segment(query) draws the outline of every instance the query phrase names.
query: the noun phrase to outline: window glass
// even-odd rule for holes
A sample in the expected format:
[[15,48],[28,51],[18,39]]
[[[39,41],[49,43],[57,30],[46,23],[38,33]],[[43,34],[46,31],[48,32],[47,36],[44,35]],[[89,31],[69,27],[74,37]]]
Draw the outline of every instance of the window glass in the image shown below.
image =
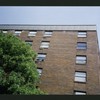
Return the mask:
[[76,64],[86,64],[87,59],[86,56],[76,56]]
[[87,46],[86,42],[78,42],[77,45],[77,49],[86,49],[87,47]]
[[40,48],[48,48],[49,46],[49,42],[41,42],[41,44]]
[[46,59],[46,54],[40,53],[42,54],[39,53],[36,58],[36,61],[44,61],[45,57]]
[[52,32],[45,32],[44,34],[45,38],[46,36],[49,37],[47,36],[52,36]]
[[30,41],[26,40],[25,42],[31,46],[32,46],[33,41]]
[[37,68],[37,70],[39,74],[40,77],[42,73],[42,68]]
[[80,91],[75,91],[74,94],[77,95],[86,95],[86,92]]
[[38,32],[34,31],[30,31],[28,35],[29,36],[36,36],[36,33]]
[[1,31],[4,33],[7,33],[7,31],[5,30]]
[[87,37],[87,33],[85,32],[78,32],[78,37]]
[[86,72],[75,72],[75,81],[80,82],[86,82]]
[[22,31],[15,31],[15,34],[13,35],[19,36],[20,36],[20,35]]

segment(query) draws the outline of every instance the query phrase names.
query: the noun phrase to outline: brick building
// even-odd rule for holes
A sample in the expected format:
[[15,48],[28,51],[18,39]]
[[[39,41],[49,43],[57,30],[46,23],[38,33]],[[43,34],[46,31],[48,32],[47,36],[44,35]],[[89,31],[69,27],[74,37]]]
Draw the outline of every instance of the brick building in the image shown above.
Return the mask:
[[100,94],[100,80],[99,75],[100,71],[99,60],[99,51],[98,40],[97,36],[96,25],[12,25],[6,25],[2,24],[0,25],[0,29],[4,34],[8,33],[16,35],[24,41],[30,44],[34,51],[38,53],[36,60],[37,65],[37,69],[40,75],[40,82],[37,86],[42,90],[48,92],[49,94],[53,94],[78,95],[91,95]]

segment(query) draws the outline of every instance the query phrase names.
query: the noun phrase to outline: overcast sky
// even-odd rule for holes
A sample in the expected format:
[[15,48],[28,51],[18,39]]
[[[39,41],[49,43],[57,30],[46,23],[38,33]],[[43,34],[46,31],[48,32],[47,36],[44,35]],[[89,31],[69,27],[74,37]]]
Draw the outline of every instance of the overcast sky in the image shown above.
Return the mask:
[[9,7],[5,6],[1,6],[0,9],[0,24],[38,24],[55,25],[71,25],[75,24],[75,25],[79,24],[83,25],[81,24],[96,24],[97,26],[98,37],[99,43],[99,48],[100,46],[100,7],[98,6],[21,6],[23,7],[19,6],[7,6]]

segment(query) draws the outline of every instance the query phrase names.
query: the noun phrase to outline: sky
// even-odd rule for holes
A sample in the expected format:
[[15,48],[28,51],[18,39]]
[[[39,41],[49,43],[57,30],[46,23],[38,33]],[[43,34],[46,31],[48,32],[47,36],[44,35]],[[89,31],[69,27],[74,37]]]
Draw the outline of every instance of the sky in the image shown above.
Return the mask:
[[100,6],[0,6],[0,24],[31,24],[38,25],[36,24],[41,25],[41,24],[44,25],[82,25],[87,24],[85,25],[90,24],[88,25],[95,24],[97,26],[97,30],[99,43],[99,48],[100,46]]

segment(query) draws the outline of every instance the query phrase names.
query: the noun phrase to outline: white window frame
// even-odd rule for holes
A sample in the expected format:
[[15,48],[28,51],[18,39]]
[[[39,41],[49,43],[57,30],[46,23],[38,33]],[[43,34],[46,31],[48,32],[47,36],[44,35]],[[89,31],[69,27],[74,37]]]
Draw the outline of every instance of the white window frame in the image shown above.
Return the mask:
[[77,95],[86,95],[86,92],[82,91],[74,91],[74,94]]
[[37,70],[39,74],[39,76],[41,76],[43,69],[41,68],[37,68]]
[[87,37],[87,32],[78,32],[78,37],[84,38]]
[[83,50],[87,49],[87,43],[85,42],[77,42],[77,49],[82,49]]
[[14,35],[17,36],[21,36],[19,35],[23,32],[21,31],[15,31]]
[[51,44],[47,41],[42,41],[40,47],[41,48],[49,48],[49,44]]
[[29,36],[36,36],[36,33],[38,32],[34,31],[30,31],[28,35]]
[[86,72],[79,71],[75,71],[75,77],[74,81],[77,82],[86,82]]
[[77,55],[76,58],[76,64],[86,64],[87,60],[87,58],[88,57],[84,56]]
[[37,63],[39,60],[40,62],[45,60],[46,56],[46,54],[42,53],[38,53],[38,55],[37,55],[36,59]]
[[1,31],[5,34],[9,31],[6,30]]
[[48,32],[50,31],[47,32],[47,31],[44,33],[44,37],[47,37],[52,36],[52,32]]

